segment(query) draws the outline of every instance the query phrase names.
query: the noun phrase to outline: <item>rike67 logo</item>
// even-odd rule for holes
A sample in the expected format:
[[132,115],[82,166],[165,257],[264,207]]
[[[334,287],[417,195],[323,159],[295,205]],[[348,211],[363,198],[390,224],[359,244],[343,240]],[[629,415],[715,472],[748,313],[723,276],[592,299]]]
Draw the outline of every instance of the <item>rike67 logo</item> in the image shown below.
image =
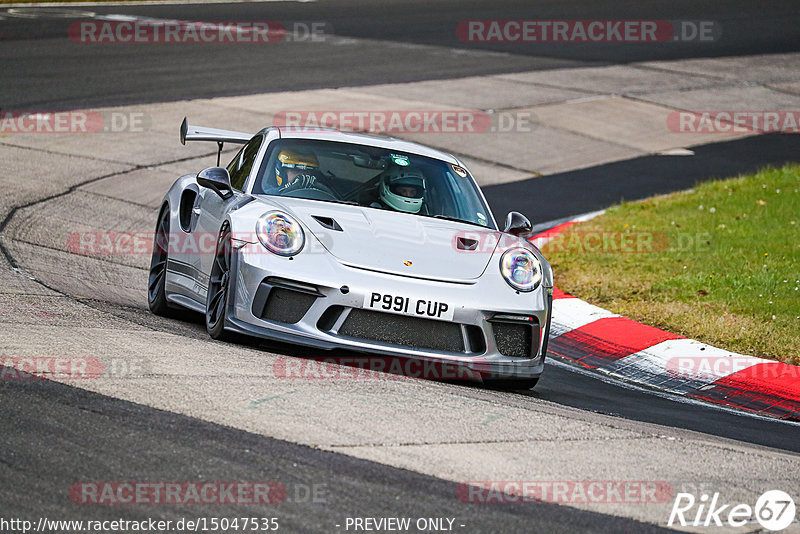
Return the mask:
[[691,493],[677,493],[667,524],[671,526],[675,525],[695,527],[743,527],[749,524],[758,523],[763,528],[769,531],[777,531],[784,530],[795,521],[796,508],[794,501],[787,493],[780,490],[770,490],[761,495],[757,500],[754,506],[745,503],[733,504],[723,502],[718,491],[711,496],[704,493],[698,499]]

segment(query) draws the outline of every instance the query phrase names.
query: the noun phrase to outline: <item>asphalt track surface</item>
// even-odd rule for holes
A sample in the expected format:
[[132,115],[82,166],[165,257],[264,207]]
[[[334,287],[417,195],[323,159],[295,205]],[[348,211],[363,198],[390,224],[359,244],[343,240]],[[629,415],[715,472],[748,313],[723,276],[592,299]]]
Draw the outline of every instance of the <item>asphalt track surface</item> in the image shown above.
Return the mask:
[[[606,2],[587,0],[550,2],[465,0],[387,0],[367,5],[357,0],[340,0],[310,3],[290,2],[131,6],[92,6],[84,9],[99,14],[120,14],[168,19],[207,21],[277,21],[292,29],[292,23],[322,22],[338,38],[333,46],[310,42],[285,42],[264,45],[202,44],[91,45],[71,42],[67,37],[68,24],[86,19],[76,7],[62,9],[79,14],[59,19],[44,13],[31,18],[0,15],[0,107],[13,110],[79,108],[306,89],[392,83],[533,70],[672,59],[789,52],[800,48],[800,27],[796,1],[780,0],[766,2],[701,0]],[[462,42],[455,33],[459,22],[478,19],[628,20],[712,21],[722,30],[718,41],[663,42],[657,45],[637,43],[524,43]]]
[[[91,7],[91,11],[198,20],[323,20],[332,26],[336,35],[379,41],[378,45],[360,46],[358,55],[318,47],[310,57],[301,45],[267,50],[223,45],[202,47],[152,46],[139,49],[83,46],[66,40],[64,19],[0,19],[0,104],[5,109],[49,109],[150,102],[272,91],[379,83],[672,58],[792,51],[800,47],[795,3],[726,2],[639,2],[626,4],[585,2],[543,4],[474,2],[383,2],[380,13],[366,13],[362,3],[341,1],[314,4],[278,3],[223,5]],[[468,532],[522,531],[655,531],[658,527],[559,506],[511,507],[458,506],[453,483],[378,464],[267,438],[45,381],[1,381],[0,392],[1,503],[18,516],[37,516],[50,511],[64,518],[77,514],[64,489],[77,480],[114,480],[123,472],[128,479],[188,480],[201,476],[208,480],[277,479],[302,483],[322,481],[335,490],[324,506],[287,502],[275,510],[291,532],[329,530],[334,516],[457,516],[469,525]],[[651,156],[538,179],[485,188],[496,213],[507,212],[507,199],[526,195],[526,211],[536,223],[602,208],[617,201],[690,187],[698,181],[797,159],[800,138],[790,135],[753,138],[695,148],[695,158]],[[552,364],[533,393],[507,393],[517,399],[525,395],[577,408],[694,431],[800,453],[800,427],[736,414],[700,404],[686,404],[648,392],[602,381]],[[726,32],[735,32],[742,37],[724,45],[665,43],[664,47],[555,45],[524,48],[498,44],[465,44],[455,38],[454,25],[462,19],[538,18],[653,18],[721,21]],[[162,516],[197,514],[196,510],[139,508],[93,508],[91,518]],[[465,54],[417,54],[415,47],[397,44],[460,48]],[[186,324],[192,335],[203,335],[200,325]],[[581,187],[563,188],[565,175]]]
[[67,496],[67,489],[77,481],[119,480],[123,472],[127,480],[150,481],[202,480],[213,481],[280,481],[286,487],[286,501],[272,505],[213,505],[213,517],[279,517],[280,532],[342,532],[346,517],[457,517],[454,530],[465,532],[661,532],[667,529],[635,521],[578,510],[548,503],[529,505],[480,505],[463,503],[456,498],[457,484],[336,453],[322,451],[146,407],[44,380],[25,383],[5,380],[0,385],[0,443],[4,452],[0,464],[3,482],[0,488],[3,516],[106,520],[178,519],[208,516],[212,507],[192,505],[135,505],[107,506],[75,505]]

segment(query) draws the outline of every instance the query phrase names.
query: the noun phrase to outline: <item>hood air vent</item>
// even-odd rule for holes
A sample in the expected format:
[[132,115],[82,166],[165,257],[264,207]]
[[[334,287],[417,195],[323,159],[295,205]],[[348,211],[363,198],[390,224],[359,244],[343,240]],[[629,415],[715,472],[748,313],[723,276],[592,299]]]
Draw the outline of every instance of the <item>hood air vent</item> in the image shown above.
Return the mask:
[[344,231],[341,227],[333,218],[320,216],[312,215],[313,219],[317,221],[320,225],[330,230],[339,231]]
[[457,249],[469,251],[476,250],[478,244],[478,240],[464,237],[457,237],[456,239]]

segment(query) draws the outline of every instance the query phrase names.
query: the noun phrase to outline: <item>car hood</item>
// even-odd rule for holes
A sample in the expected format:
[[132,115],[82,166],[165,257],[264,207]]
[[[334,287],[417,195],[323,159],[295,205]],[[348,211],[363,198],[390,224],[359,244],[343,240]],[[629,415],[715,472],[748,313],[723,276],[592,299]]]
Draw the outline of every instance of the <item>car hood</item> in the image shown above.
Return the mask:
[[[482,275],[502,233],[470,224],[430,218],[380,209],[299,199],[270,197],[270,201],[296,217],[338,261],[349,266],[405,276],[437,280],[471,282]],[[463,250],[472,246],[474,250]]]

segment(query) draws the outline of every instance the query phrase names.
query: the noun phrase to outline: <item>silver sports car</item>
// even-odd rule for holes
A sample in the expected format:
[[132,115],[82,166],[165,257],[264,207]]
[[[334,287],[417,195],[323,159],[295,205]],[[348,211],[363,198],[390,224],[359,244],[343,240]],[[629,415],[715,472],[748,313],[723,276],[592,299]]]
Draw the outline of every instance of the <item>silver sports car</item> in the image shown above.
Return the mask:
[[323,349],[347,349],[379,358],[393,358],[468,368],[481,380],[515,388],[533,388],[543,370],[550,324],[553,280],[550,265],[527,239],[532,224],[516,211],[508,214],[503,230],[499,229],[483,195],[464,164],[454,156],[424,146],[395,139],[321,129],[266,128],[254,135],[188,125],[185,118],[181,126],[181,141],[210,141],[219,144],[218,163],[224,142],[244,145],[226,167],[213,167],[177,179],[164,198],[158,217],[149,277],[148,300],[152,313],[169,316],[184,307],[204,314],[209,335],[218,340],[233,332]]

